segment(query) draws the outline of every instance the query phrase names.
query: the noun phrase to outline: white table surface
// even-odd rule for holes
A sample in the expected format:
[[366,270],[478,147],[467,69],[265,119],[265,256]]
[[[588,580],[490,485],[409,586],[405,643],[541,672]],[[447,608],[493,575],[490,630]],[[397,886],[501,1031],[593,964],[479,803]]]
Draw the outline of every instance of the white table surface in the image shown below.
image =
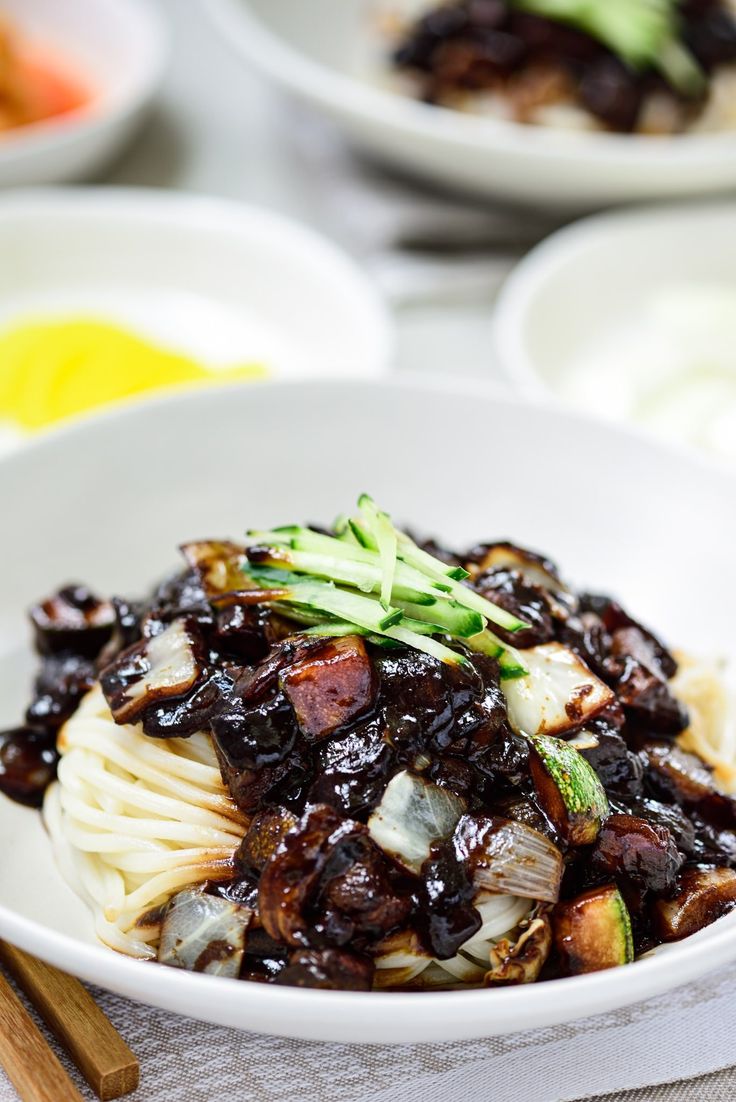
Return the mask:
[[[439,261],[398,252],[391,245],[407,222],[411,229],[444,219],[462,226],[466,220],[486,219],[489,234],[508,225],[521,227],[521,236],[531,237],[548,223],[545,218],[482,212],[465,204],[463,208],[356,160],[322,122],[279,96],[246,69],[212,28],[199,0],[149,0],[158,5],[172,29],[173,47],[170,69],[157,107],[145,130],[122,159],[100,178],[101,183],[181,189],[224,196],[262,205],[304,221],[342,244],[373,274],[395,302],[399,343],[398,370],[452,371],[495,380],[502,379],[489,347],[492,304],[497,289],[519,254],[518,247],[502,245],[478,255]],[[732,1069],[678,1085],[607,1095],[614,1102],[729,1102],[736,1097],[736,1073]],[[168,1102],[166,1093],[146,1091],[145,1080],[135,1098],[145,1102]],[[0,1079],[0,1100],[13,1098],[8,1085]]]

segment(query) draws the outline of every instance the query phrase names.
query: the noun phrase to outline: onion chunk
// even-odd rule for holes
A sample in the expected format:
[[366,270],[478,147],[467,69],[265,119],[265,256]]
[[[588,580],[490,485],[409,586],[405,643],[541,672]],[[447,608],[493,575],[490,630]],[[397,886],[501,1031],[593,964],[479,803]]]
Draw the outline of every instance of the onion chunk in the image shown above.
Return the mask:
[[451,836],[465,808],[465,802],[450,791],[407,771],[403,771],[396,774],[389,783],[378,806],[368,820],[368,830],[375,843],[409,872],[419,874],[422,865],[429,856],[432,843]]
[[186,889],[173,897],[168,906],[162,925],[158,956],[159,962],[183,969],[234,978],[238,977],[245,948],[246,933],[253,913],[249,908],[239,906],[222,898],[209,895],[198,889]]
[[531,736],[541,734],[559,734],[580,726],[596,715],[614,700],[614,693],[570,649],[558,643],[549,643],[518,652],[527,672],[526,676],[504,681],[502,685],[506,699],[510,724],[517,733]]

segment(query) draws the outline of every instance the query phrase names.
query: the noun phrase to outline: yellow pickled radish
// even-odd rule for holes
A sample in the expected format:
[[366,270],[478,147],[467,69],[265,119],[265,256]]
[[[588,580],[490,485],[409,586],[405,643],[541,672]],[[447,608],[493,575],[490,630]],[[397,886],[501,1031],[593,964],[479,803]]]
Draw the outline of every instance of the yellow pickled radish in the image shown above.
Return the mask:
[[14,422],[24,430],[36,430],[74,415],[84,413],[109,404],[173,386],[214,385],[263,376],[266,372],[260,364],[247,364],[215,369],[209,368],[184,355],[164,348],[118,326],[98,320],[80,318],[58,321],[31,321],[0,332],[0,420]]

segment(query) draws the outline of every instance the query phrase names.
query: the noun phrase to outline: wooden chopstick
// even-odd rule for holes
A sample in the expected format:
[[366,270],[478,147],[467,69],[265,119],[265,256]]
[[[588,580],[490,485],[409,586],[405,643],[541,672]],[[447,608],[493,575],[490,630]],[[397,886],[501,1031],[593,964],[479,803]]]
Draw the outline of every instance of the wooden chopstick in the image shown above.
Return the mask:
[[0,1061],[22,1102],[83,1102],[82,1097],[5,977],[0,972]]
[[135,1091],[139,1082],[139,1065],[137,1059],[93,998],[78,980],[0,940],[0,959],[33,1004],[49,1028],[67,1051],[94,1092],[105,1102]]

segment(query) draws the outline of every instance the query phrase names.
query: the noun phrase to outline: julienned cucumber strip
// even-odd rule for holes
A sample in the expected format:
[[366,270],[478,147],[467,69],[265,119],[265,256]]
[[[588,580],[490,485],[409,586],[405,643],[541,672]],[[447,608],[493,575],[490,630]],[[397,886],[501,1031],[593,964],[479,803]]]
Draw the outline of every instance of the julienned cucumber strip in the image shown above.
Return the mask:
[[407,616],[435,627],[438,633],[446,633],[465,639],[482,632],[484,627],[484,619],[479,613],[469,610],[452,600],[446,601],[439,601],[429,606],[423,606],[399,600],[399,605]]
[[[272,556],[266,558],[259,555],[255,565],[265,565],[281,571],[293,571],[356,588],[365,593],[380,591],[382,583],[382,574],[379,565],[340,559],[310,552],[292,551],[285,548],[274,548]],[[415,579],[401,570],[392,591],[397,598],[419,604],[433,604],[436,598],[430,589],[417,589],[414,585],[405,583],[404,578]],[[419,584],[426,587],[426,582],[417,574]]]
[[606,3],[599,0],[511,0],[513,6],[532,13],[565,23],[585,32],[605,45],[626,64],[637,70],[643,70],[649,67],[660,70],[675,88],[686,94],[696,94],[702,91],[706,80],[703,70],[682,39],[679,8],[680,0],[617,0]]
[[409,537],[402,533],[398,533],[398,553],[401,560],[436,578],[440,578],[447,583],[449,591],[454,599],[465,606],[478,612],[488,619],[507,630],[514,632],[528,626],[525,622],[485,599],[475,591],[450,577],[448,573],[449,567],[418,547]]
[[417,546],[407,535],[396,530],[388,517],[367,494],[359,499],[360,515],[339,523],[340,539],[293,524],[268,532],[250,531],[248,545],[253,561],[242,568],[251,583],[273,591],[273,602],[264,593],[263,602],[278,604],[280,613],[332,633],[354,626],[362,633],[389,638],[456,665],[468,660],[432,636],[441,634],[498,659],[502,678],[521,677],[527,673],[519,652],[505,646],[486,626],[487,620],[513,632],[526,626],[524,622],[490,602],[462,582],[468,575],[461,567],[448,566]]
[[394,578],[396,573],[397,541],[396,533],[387,515],[379,510],[370,496],[362,493],[358,503],[365,519],[366,525],[377,546],[381,564],[382,575],[380,597],[382,603],[385,608],[389,606],[394,585]]
[[492,658],[499,658],[504,651],[504,646],[488,631],[482,631],[465,640],[465,645],[471,650],[488,656]]
[[[459,603],[509,631],[517,631],[527,626],[524,622],[490,602],[476,592],[449,575],[454,570],[417,547],[409,537],[396,531],[399,560],[395,567],[395,577],[397,582],[420,593],[432,595],[447,594]],[[284,552],[287,543],[292,552],[314,553],[360,563],[373,569],[382,582],[381,563],[376,551],[314,532],[310,529],[290,527],[275,533],[254,531],[249,534],[249,545],[275,546]],[[357,580],[358,570],[349,576],[347,562],[340,574],[318,571],[319,575],[346,584],[355,585],[367,592],[376,588],[374,583],[368,590],[365,580]],[[370,541],[374,539],[361,521],[350,520],[351,530],[359,531],[363,540]],[[421,603],[420,597],[395,593],[396,597]]]
[[367,529],[355,519],[350,519],[348,523],[350,531],[360,546],[373,551],[377,551],[377,545],[375,540]]
[[512,680],[522,678],[528,675],[528,670],[509,657],[506,651],[499,659],[501,681]]
[[[248,532],[247,547],[277,547],[280,553],[290,551],[296,563],[295,552],[323,556],[326,561],[317,563],[322,567],[327,566],[327,559],[344,563],[357,563],[374,571],[377,578],[381,578],[381,564],[375,552],[345,541],[300,527],[293,527],[284,530]],[[396,566],[396,578],[405,587],[427,595],[435,600],[439,588],[423,573],[399,562]],[[306,573],[312,571],[305,567]],[[335,581],[342,580],[334,576]]]
[[430,637],[420,635],[404,627],[397,626],[391,623],[392,617],[404,615],[398,610],[393,610],[389,616],[380,616],[384,611],[379,602],[370,598],[350,594],[326,584],[306,583],[294,588],[287,599],[299,604],[305,604],[340,617],[370,631],[403,643],[447,663],[462,665],[467,661],[464,657]]
[[523,652],[507,647],[490,630],[486,630],[463,641],[468,648],[476,652],[498,659],[502,680],[508,680],[526,676],[528,672],[523,663]]
[[[365,592],[377,591],[384,581],[380,560],[375,552],[305,529],[292,529],[290,533],[249,532],[248,549],[274,549],[272,565],[277,569],[292,569],[344,584],[355,586]],[[420,604],[431,604],[447,594],[451,586],[436,582],[404,562],[396,562],[394,569],[395,584],[393,588],[393,596]]]
[[403,626],[388,629],[385,634],[389,637],[430,655],[446,663],[462,666],[468,664],[468,659],[462,655],[429,636],[420,635]]
[[292,586],[278,601],[282,604],[291,604],[310,609],[316,609],[334,616],[343,621],[351,622],[370,631],[383,634],[404,616],[400,609],[392,609],[387,613],[377,600],[347,591],[336,587],[330,583],[309,580]]
[[336,621],[318,624],[306,629],[300,634],[304,635],[328,638],[338,638],[353,635],[361,636],[373,645],[388,649],[393,649],[401,644],[385,636],[375,634],[353,624]]

